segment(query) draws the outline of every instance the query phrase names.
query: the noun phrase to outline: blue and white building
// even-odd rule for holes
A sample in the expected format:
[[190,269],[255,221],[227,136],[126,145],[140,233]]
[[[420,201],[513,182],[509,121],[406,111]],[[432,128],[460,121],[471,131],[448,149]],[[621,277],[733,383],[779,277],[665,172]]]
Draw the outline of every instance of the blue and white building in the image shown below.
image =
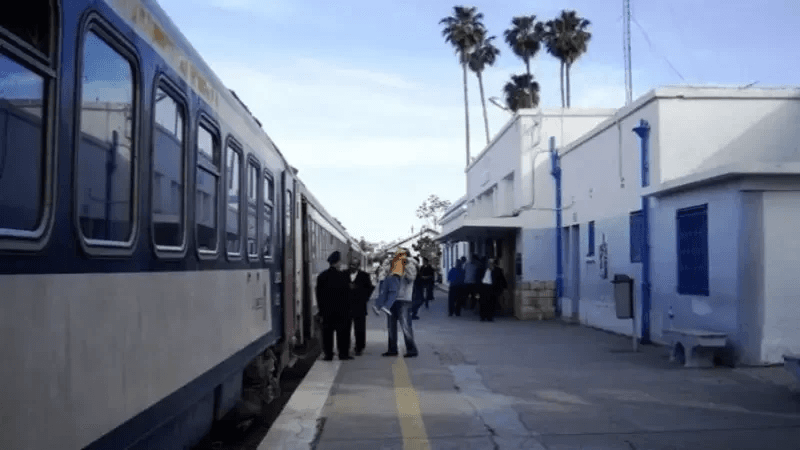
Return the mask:
[[466,170],[468,189],[462,205],[447,212],[440,240],[446,248],[459,240],[468,242],[472,250],[482,255],[497,256],[516,284],[533,281],[556,281],[558,310],[561,316],[603,329],[632,334],[631,319],[617,319],[611,281],[615,274],[624,274],[634,279],[635,329],[642,341],[663,342],[662,331],[669,327],[727,332],[734,361],[740,364],[770,364],[782,362],[783,353],[800,353],[800,296],[796,287],[800,234],[796,230],[800,217],[800,89],[752,89],[696,87],[657,88],[618,111],[524,111],[516,115]]

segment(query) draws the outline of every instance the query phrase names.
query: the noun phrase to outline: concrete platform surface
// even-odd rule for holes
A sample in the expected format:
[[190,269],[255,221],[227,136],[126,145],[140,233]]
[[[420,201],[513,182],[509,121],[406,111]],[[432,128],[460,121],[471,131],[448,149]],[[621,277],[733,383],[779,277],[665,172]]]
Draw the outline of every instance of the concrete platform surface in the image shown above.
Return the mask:
[[436,298],[413,325],[420,354],[418,358],[381,357],[387,346],[385,318],[369,314],[367,350],[353,361],[317,361],[259,449],[278,448],[317,449],[721,449],[800,449],[800,396],[782,367],[687,369],[670,361],[665,347],[643,346],[633,353],[630,338],[560,321],[520,321],[512,317],[496,317],[494,322],[480,322],[475,311],[465,311],[461,317],[447,317],[446,294],[436,290]]

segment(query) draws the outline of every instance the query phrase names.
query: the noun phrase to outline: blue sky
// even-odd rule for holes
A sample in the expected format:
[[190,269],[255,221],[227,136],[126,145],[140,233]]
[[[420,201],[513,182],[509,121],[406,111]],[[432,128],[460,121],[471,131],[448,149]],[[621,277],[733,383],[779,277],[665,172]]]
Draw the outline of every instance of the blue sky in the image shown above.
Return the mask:
[[[158,0],[160,4],[225,84],[237,92],[318,199],[357,238],[388,241],[418,229],[422,222],[414,216],[416,208],[432,193],[453,201],[465,193],[465,147],[462,72],[452,48],[442,40],[440,19],[452,13],[453,1],[416,0],[400,2],[353,1],[231,0]],[[800,85],[800,51],[797,46],[800,5],[794,0],[740,2],[683,0],[657,1],[632,0],[632,55],[634,99],[657,86],[680,84],[744,85],[757,81],[759,86]],[[514,1],[469,3],[484,14],[484,23],[502,51],[497,63],[483,74],[486,97],[502,97],[502,87],[511,75],[524,72],[524,63],[513,55],[502,38],[513,16],[535,14],[540,21],[555,17],[562,9],[573,9],[592,22],[589,51],[574,65],[571,74],[572,107],[620,108],[625,100],[622,36],[622,0]],[[540,51],[531,68],[541,87],[541,107],[560,108],[559,67],[555,59]],[[485,139],[477,79],[469,74],[471,155],[481,152]],[[509,114],[487,103],[491,133],[496,133],[509,118]]]

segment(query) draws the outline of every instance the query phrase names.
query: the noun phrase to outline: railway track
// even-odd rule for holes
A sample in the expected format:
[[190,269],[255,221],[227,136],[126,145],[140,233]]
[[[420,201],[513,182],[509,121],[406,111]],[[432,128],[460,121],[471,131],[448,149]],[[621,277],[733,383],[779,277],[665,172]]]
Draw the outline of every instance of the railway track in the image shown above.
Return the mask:
[[244,423],[234,423],[224,420],[215,425],[209,433],[191,450],[256,450],[281,412],[316,360],[319,353],[319,346],[316,351],[304,358],[298,359],[293,367],[284,369],[280,383],[281,394],[265,408],[264,412],[261,416]]

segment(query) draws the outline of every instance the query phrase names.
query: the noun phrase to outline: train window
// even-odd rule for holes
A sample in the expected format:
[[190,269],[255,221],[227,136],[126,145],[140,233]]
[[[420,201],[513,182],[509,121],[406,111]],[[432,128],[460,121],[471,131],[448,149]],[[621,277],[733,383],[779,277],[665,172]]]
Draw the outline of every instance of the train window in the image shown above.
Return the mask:
[[43,216],[44,208],[43,196],[45,185],[45,151],[44,132],[46,99],[45,78],[8,57],[0,53],[0,229],[32,231],[37,229]]
[[159,87],[156,92],[154,112],[152,182],[152,215],[153,237],[155,245],[176,248],[182,247],[184,240],[184,185],[185,174],[184,167],[184,124],[185,120],[184,107],[163,89]]
[[241,165],[242,161],[241,150],[233,146],[233,142],[228,142],[226,153],[226,183],[227,187],[226,216],[226,231],[227,253],[232,256],[237,255],[241,253],[241,225],[240,214],[241,188],[240,184],[241,178]]
[[124,242],[132,240],[134,228],[134,166],[136,158],[133,138],[134,122],[136,115],[134,108],[134,71],[131,62],[114,49],[95,32],[88,32],[84,42],[81,80],[80,131],[77,153],[76,188],[77,211],[81,233],[87,240]]
[[247,252],[249,257],[253,260],[258,260],[259,256],[258,233],[258,204],[259,188],[258,184],[260,177],[260,168],[254,160],[248,158],[247,172],[248,170],[247,203]]
[[198,127],[197,150],[198,163],[196,171],[195,216],[197,245],[201,253],[217,253],[218,229],[217,225],[218,213],[219,179],[220,175],[219,164],[220,159],[219,138],[203,124]]
[[52,53],[54,41],[50,37],[55,35],[52,21],[57,17],[53,10],[51,0],[30,0],[16,4],[0,16],[0,26],[38,51],[48,56]]
[[273,210],[274,206],[274,188],[273,179],[267,170],[264,171],[263,190],[264,206],[262,220],[262,255],[264,259],[271,258]]

